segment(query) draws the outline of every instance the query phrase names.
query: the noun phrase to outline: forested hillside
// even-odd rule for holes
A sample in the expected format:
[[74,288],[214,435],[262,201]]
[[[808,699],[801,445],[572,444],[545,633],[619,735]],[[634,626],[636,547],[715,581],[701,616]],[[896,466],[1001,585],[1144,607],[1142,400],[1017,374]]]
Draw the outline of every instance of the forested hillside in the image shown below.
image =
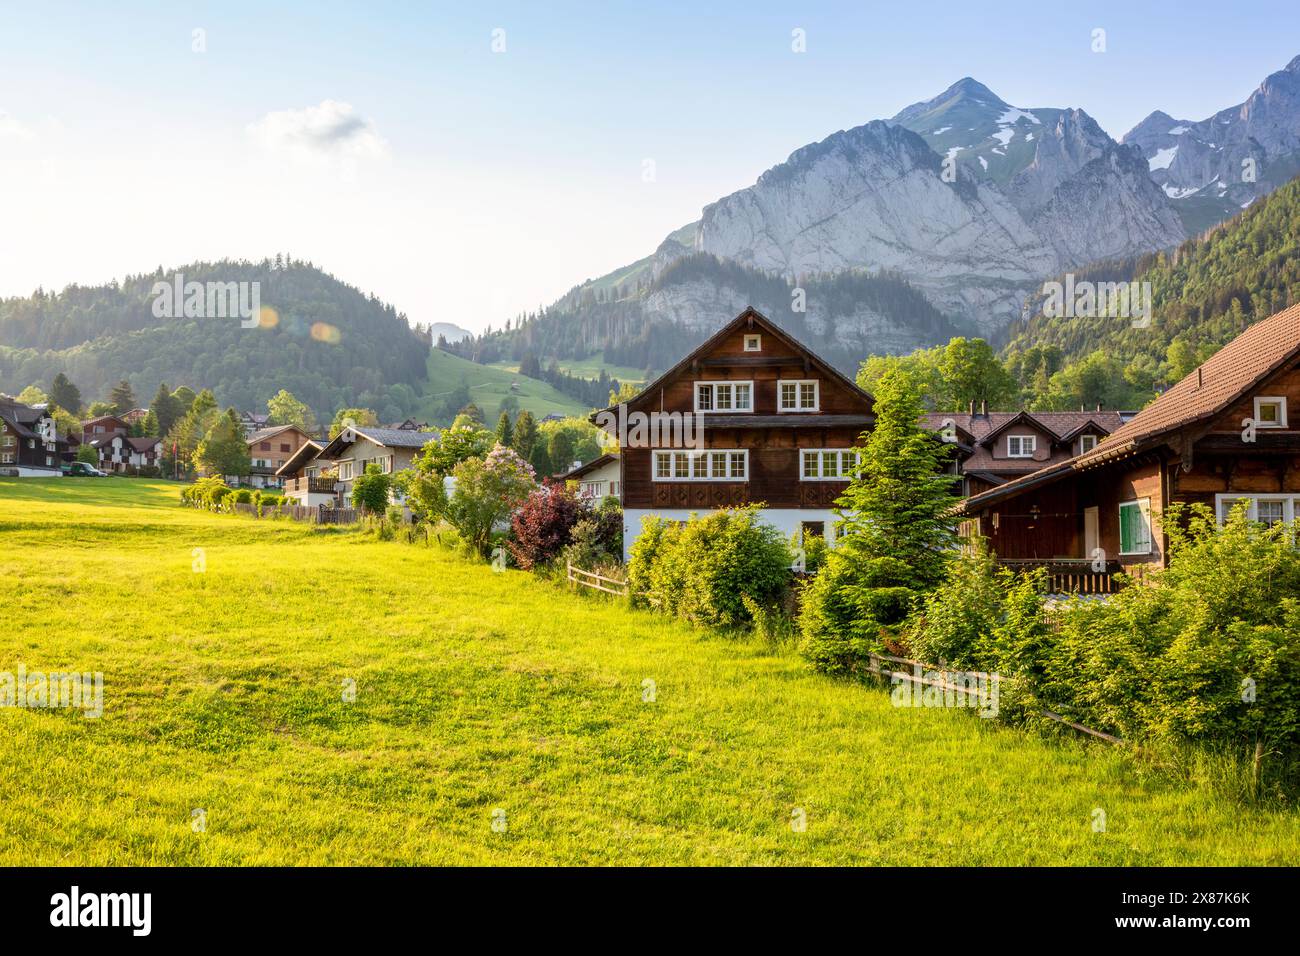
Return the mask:
[[[827,276],[804,276],[795,282],[699,252],[671,260],[651,282],[642,277],[619,286],[591,282],[575,288],[550,307],[517,317],[502,329],[446,346],[457,354],[477,362],[524,362],[532,356],[544,367],[551,361],[600,355],[609,365],[656,371],[669,367],[744,307],[751,304],[830,361],[851,373],[865,354],[907,351],[897,343],[921,335],[927,344],[940,344],[965,330],[951,322],[905,281],[889,274],[856,271]],[[796,290],[801,290],[806,311],[795,310]],[[707,324],[694,320],[700,313],[710,316]]]
[[[32,384],[47,385],[57,373],[64,372],[88,398],[104,395],[120,379],[130,380],[137,395],[149,396],[161,381],[211,388],[220,404],[258,410],[281,389],[288,389],[327,422],[338,407],[372,407],[384,421],[397,420],[417,410],[425,386],[427,345],[394,308],[307,263],[278,257],[274,260],[195,263],[164,273],[161,269],[99,286],[70,286],[57,294],[39,290],[30,297],[0,300],[0,391],[15,393]],[[156,318],[152,292],[155,281],[170,281],[177,272],[188,282],[259,282],[263,312],[260,327],[245,329],[236,318]]]
[[1150,282],[1154,312],[1148,328],[1134,328],[1130,319],[1115,317],[1046,317],[1040,312],[1012,326],[1007,356],[1056,348],[1065,362],[1079,361],[1100,350],[1119,361],[1152,369],[1167,382],[1178,379],[1251,324],[1300,300],[1300,182],[1297,178],[1235,217],[1172,251],[1120,262],[1103,263],[1075,273],[1075,280]]

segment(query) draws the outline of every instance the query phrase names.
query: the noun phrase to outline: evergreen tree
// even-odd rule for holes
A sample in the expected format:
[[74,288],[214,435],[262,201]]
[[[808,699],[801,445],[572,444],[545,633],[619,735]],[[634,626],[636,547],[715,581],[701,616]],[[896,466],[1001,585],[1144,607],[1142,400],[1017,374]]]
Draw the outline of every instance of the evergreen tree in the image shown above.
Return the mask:
[[547,451],[552,468],[557,472],[568,471],[572,464],[574,456],[574,444],[573,437],[567,429],[557,429],[550,435]]
[[532,467],[539,481],[551,476],[553,471],[553,467],[545,444],[540,441],[536,441],[529,457],[529,463]]
[[80,413],[82,405],[80,390],[75,386],[62,371],[55,375],[48,393],[50,402],[66,410],[75,416]]
[[851,673],[865,664],[867,652],[881,650],[919,596],[934,588],[942,579],[957,544],[955,523],[947,514],[958,500],[952,493],[953,477],[943,469],[953,449],[919,426],[922,402],[906,371],[890,371],[876,384],[875,425],[863,444],[858,473],[837,503],[837,545],[805,592],[800,621],[803,654],[819,669],[831,673]]
[[181,407],[181,400],[171,393],[165,382],[160,384],[150,404],[150,413],[153,417],[155,430],[145,432],[149,435],[166,435],[185,412]]
[[128,380],[122,379],[111,390],[108,401],[114,408],[117,414],[123,414],[136,407],[134,392]]
[[524,410],[519,415],[515,423],[512,448],[523,458],[531,462],[532,453],[537,443],[538,433],[538,427],[535,419],[530,411]]
[[513,431],[511,423],[510,416],[508,411],[502,411],[498,420],[495,433],[496,442],[504,447],[513,447]]
[[177,401],[176,407],[180,415],[188,413],[196,397],[195,391],[186,386],[180,386],[171,394]]

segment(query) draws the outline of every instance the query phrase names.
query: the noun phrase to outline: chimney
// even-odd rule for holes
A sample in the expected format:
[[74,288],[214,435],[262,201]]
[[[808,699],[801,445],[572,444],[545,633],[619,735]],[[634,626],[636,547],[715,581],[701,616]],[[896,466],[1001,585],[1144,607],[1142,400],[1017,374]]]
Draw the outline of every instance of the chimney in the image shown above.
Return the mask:
[[573,470],[581,467],[582,463],[581,461],[575,460],[572,464],[570,470]]
[[1200,388],[1203,386],[1203,370],[1200,366],[1197,369],[1197,387]]
[[987,399],[981,399],[980,406],[980,414],[986,418],[988,414],[987,403]]
[[969,416],[973,417],[975,413],[975,401],[976,400],[972,399],[969,404]]
[[1101,412],[1102,410],[1102,404],[1103,403],[1099,402],[1096,405],[1096,412]]

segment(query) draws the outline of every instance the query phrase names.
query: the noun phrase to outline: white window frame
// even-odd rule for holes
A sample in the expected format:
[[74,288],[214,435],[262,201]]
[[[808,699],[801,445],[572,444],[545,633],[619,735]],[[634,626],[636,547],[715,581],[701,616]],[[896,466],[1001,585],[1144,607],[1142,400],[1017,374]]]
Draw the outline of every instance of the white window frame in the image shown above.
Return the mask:
[[339,460],[337,464],[338,478],[339,481],[349,481],[353,479],[354,464],[354,460],[348,459],[346,460]]
[[[750,380],[698,380],[693,383],[694,411],[700,414],[751,414],[754,408],[754,382]],[[730,388],[729,408],[718,408],[718,386],[726,386]],[[746,386],[748,393],[748,402],[745,408],[735,408],[737,386]],[[709,408],[702,408],[700,399],[703,386],[710,389]]]
[[[653,449],[651,457],[651,476],[653,482],[695,482],[699,483],[748,482],[748,448],[708,448],[703,450]],[[660,461],[666,458],[669,463],[667,476],[661,475]],[[736,476],[735,469],[738,461],[743,472]],[[719,474],[720,463],[725,474]]]
[[13,464],[15,461],[15,456],[13,452],[4,452],[0,454],[0,464]]
[[[1095,448],[1100,441],[1099,436],[1090,434],[1080,435],[1080,454],[1085,454]],[[1090,441],[1092,445],[1086,445],[1086,443]]]
[[[1289,428],[1288,421],[1287,399],[1283,396],[1255,396],[1254,401],[1254,419],[1257,428]],[[1275,404],[1279,406],[1279,417],[1277,422],[1265,422],[1261,416],[1261,407],[1265,404]]]
[[[853,448],[798,448],[797,452],[799,456],[800,481],[832,481],[843,482],[852,480],[852,474],[844,474],[846,466],[851,472],[856,471],[860,463],[860,454]],[[834,476],[825,477],[822,473],[824,469],[824,454],[838,454],[838,473]],[[816,455],[816,474],[810,474],[808,455]]]
[[743,350],[746,352],[757,352],[761,351],[761,334],[748,333],[744,335],[743,344]]
[[1247,492],[1229,492],[1215,494],[1215,510],[1217,523],[1221,526],[1225,523],[1227,516],[1231,509],[1231,504],[1242,499],[1247,499],[1251,502],[1247,514],[1250,521],[1258,521],[1258,505],[1260,501],[1283,502],[1283,522],[1289,524],[1293,522],[1300,511],[1300,493],[1262,494]]
[[[1037,445],[1037,436],[1033,434],[1015,434],[1007,436],[1007,458],[1032,459],[1036,453]],[[1012,440],[1019,440],[1021,452],[1012,452]],[[1028,441],[1028,451],[1025,453],[1025,445]]]
[[[1144,556],[1154,553],[1154,531],[1151,517],[1150,498],[1142,498],[1123,502],[1118,505],[1120,527],[1120,556]],[[1147,545],[1146,550],[1124,551],[1122,544],[1123,513],[1125,508],[1137,507],[1145,521],[1147,533]]]
[[[820,382],[816,379],[777,379],[777,409],[779,413],[815,413],[820,411]],[[795,407],[787,407],[784,402],[784,388],[787,384],[795,387]],[[803,393],[803,387],[811,384],[813,391],[813,404],[809,407],[802,407]]]

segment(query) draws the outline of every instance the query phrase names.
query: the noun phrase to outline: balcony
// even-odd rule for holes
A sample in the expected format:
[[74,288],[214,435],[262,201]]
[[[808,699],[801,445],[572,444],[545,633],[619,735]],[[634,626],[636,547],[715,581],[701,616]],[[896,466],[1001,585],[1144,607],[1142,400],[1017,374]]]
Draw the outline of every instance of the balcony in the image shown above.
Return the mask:
[[338,482],[333,478],[307,477],[285,479],[283,491],[287,494],[294,493],[327,494],[334,495]]
[[1058,594],[1112,594],[1118,592],[1126,582],[1122,579],[1117,579],[1113,576],[1122,572],[1140,581],[1146,568],[1141,565],[1133,565],[1125,568],[1115,561],[1106,562],[1105,571],[1096,571],[1090,559],[1061,559],[999,559],[999,565],[1020,572],[1027,572],[1039,568],[1045,569],[1048,577],[1048,592]]

